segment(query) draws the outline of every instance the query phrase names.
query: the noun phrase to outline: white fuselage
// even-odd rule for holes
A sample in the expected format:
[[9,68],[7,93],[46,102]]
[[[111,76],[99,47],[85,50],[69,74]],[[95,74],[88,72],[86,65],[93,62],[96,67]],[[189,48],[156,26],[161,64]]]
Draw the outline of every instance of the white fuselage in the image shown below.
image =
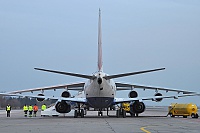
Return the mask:
[[98,72],[93,76],[97,77],[92,80],[90,80],[86,83],[84,87],[84,91],[87,101],[89,105],[90,106],[96,108],[107,108],[112,105],[114,98],[116,94],[116,86],[113,80],[107,80],[104,78],[102,78],[106,76],[106,74],[102,72]]

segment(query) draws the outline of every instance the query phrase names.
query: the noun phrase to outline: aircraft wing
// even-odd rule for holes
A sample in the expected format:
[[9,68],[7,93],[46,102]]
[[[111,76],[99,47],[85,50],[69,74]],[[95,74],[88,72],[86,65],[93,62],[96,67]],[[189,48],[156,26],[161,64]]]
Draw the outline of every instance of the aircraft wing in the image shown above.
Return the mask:
[[[163,96],[155,96],[149,97],[133,98],[115,98],[114,101],[115,104],[126,102],[140,101],[149,100],[155,101],[156,99],[163,98],[161,99],[167,98],[171,98],[178,99],[179,97],[194,96],[200,96],[200,93],[194,93],[190,94],[185,94],[179,95]],[[18,94],[2,93],[0,93],[0,95],[5,96],[15,96],[22,97],[35,98],[50,99],[59,100],[59,101],[63,100],[71,102],[83,103],[87,103],[87,99],[85,98],[66,98],[62,97],[46,96],[30,95]]]
[[8,92],[8,94],[14,94],[26,92],[42,91],[49,90],[63,89],[72,90],[76,90],[80,91],[78,90],[83,90],[84,86],[85,83],[83,82],[79,82],[81,83],[77,83],[67,84],[59,85],[44,87],[34,88],[22,90],[20,90]]
[[148,97],[134,98],[115,98],[114,101],[115,104],[126,102],[141,101],[150,100],[155,101],[157,99],[161,99],[159,98],[163,99],[170,98],[178,99],[180,97],[195,96],[200,96],[200,94],[198,93],[193,93],[191,94],[187,94],[177,95],[163,96],[156,96]]
[[146,89],[158,91],[158,90],[162,90],[168,92],[168,91],[181,93],[186,94],[196,93],[196,92],[184,90],[173,89],[160,87],[155,87],[143,85],[130,84],[122,83],[118,83],[120,82],[116,83],[117,90],[130,90],[135,88],[142,89],[146,90]]
[[5,96],[13,96],[22,97],[35,98],[39,98],[44,99],[42,98],[46,99],[59,100],[59,101],[63,100],[71,102],[84,103],[88,102],[87,101],[86,98],[75,98],[77,97],[73,98],[68,98],[60,97],[48,96],[44,96],[32,95],[16,94],[4,93],[0,93],[0,95]]

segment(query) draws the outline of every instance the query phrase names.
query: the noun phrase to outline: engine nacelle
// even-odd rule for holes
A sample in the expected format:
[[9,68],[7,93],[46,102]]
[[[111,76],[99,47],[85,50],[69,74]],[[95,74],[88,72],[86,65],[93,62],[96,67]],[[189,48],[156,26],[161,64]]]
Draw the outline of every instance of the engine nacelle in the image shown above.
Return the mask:
[[69,113],[71,111],[71,107],[70,103],[64,102],[66,101],[60,101],[62,102],[57,102],[57,104],[55,106],[56,111],[59,113]]
[[134,98],[138,97],[138,93],[135,91],[130,91],[128,96],[130,97],[128,98]]
[[[37,101],[40,102],[44,101],[45,98],[36,98]],[[44,96],[44,94],[38,94],[38,96]]]
[[[156,98],[155,101],[157,102],[161,102],[163,98]],[[157,93],[153,96],[162,96],[162,94],[161,93]]]
[[63,93],[62,91],[61,97],[63,97],[67,98],[71,97],[71,95],[68,91],[64,91]]
[[145,107],[146,108],[144,103],[142,102],[137,101],[135,102],[134,102],[130,104],[130,108],[131,112],[136,113],[141,113],[145,111]]

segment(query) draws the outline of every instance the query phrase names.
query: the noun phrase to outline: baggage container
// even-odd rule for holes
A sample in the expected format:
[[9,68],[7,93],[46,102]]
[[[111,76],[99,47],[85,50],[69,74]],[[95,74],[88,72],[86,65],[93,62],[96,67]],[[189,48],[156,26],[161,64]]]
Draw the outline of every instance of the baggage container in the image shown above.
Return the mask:
[[168,108],[168,113],[171,117],[180,116],[184,116],[182,117],[187,118],[187,116],[191,116],[193,118],[198,118],[198,113],[197,115],[198,110],[197,106],[194,104],[193,103],[185,104],[172,103]]

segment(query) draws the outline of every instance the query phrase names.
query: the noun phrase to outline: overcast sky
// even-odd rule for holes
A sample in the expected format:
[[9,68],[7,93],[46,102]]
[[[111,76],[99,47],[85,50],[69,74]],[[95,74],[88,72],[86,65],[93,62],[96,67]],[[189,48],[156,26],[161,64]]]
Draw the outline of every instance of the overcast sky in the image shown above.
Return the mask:
[[[65,0],[36,0],[32,1],[22,0],[0,0],[0,91],[7,91],[47,86],[85,81],[84,79],[37,71],[32,68],[36,67],[87,74],[91,74],[97,70],[97,44],[98,22],[98,11],[100,7],[102,11],[103,64],[104,72],[109,74],[113,74],[165,67],[167,69],[163,71],[121,78],[115,80],[129,83],[180,89],[200,92],[200,51],[200,0],[149,0],[111,0],[107,1],[93,0],[75,0],[71,1]],[[146,102],[150,105],[168,105],[172,102],[183,102],[181,103],[193,102],[199,105],[200,97],[191,97],[175,100],[165,100],[161,103]],[[139,91],[139,96],[151,96],[156,92],[152,91]],[[120,91],[117,95],[119,97],[127,97],[127,92]]]

